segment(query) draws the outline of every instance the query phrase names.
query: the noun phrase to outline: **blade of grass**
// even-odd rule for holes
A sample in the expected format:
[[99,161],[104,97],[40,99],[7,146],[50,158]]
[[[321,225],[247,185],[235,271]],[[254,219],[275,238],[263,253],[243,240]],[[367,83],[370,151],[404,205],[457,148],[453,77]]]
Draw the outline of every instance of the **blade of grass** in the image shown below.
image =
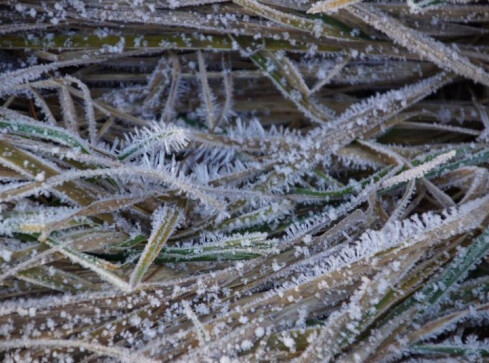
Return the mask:
[[25,339],[18,339],[4,340],[0,341],[0,349],[5,350],[25,348],[35,348],[50,349],[65,348],[85,350],[96,353],[99,355],[113,357],[127,363],[133,362],[150,363],[154,363],[157,361],[132,352],[128,349],[119,347],[110,347],[94,343],[90,343],[79,340],[42,339]]
[[136,266],[131,274],[129,282],[130,289],[132,290],[137,288],[150,266],[158,255],[170,236],[177,227],[181,217],[181,213],[180,210],[174,207],[164,207],[154,212],[152,216],[152,232],[145,247],[143,252],[140,257]]
[[482,68],[477,66],[453,47],[450,47],[434,39],[404,25],[399,21],[391,17],[382,11],[369,4],[357,4],[346,8],[351,14],[361,20],[366,22],[376,29],[385,33],[396,42],[410,50],[418,54],[424,59],[430,60],[442,69],[446,69],[473,80],[484,85],[489,86],[489,74]]
[[284,96],[296,105],[301,112],[313,121],[320,123],[324,123],[330,120],[334,117],[334,111],[325,106],[318,103],[308,96],[309,90],[302,93],[297,89],[296,85],[305,83],[300,77],[297,72],[291,72],[290,67],[286,61],[284,56],[278,56],[274,53],[269,51],[261,50],[251,55],[250,59],[270,78],[273,83]]
[[74,262],[94,272],[102,279],[112,284],[123,291],[130,291],[132,290],[129,284],[120,277],[111,271],[107,269],[108,263],[95,257],[78,251],[73,248],[65,246],[51,238],[48,238],[44,243],[56,250]]
[[[0,141],[0,163],[19,172],[23,175],[27,175],[33,179],[42,177],[42,179],[53,177],[59,175],[59,171],[53,168],[53,166],[48,164],[35,155],[28,153],[17,148],[4,141]],[[77,204],[84,206],[90,204],[94,199],[89,192],[72,181],[66,183],[55,187],[55,189]],[[5,191],[0,193],[0,199],[11,197],[17,194],[42,185],[42,182],[37,181],[11,192]]]
[[22,271],[17,273],[15,277],[33,284],[64,292],[70,292],[72,293],[80,291],[90,291],[94,289],[94,285],[88,281],[72,273],[69,273],[51,266],[41,266]]

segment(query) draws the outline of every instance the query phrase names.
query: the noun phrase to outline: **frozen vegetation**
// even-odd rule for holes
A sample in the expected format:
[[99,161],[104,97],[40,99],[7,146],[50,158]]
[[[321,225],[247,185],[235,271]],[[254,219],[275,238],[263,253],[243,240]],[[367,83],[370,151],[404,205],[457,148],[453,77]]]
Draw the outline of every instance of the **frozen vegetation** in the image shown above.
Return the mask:
[[336,362],[481,361],[489,356],[489,8],[487,1],[449,0],[364,1],[358,0],[29,0],[0,0],[0,360],[7,362]]

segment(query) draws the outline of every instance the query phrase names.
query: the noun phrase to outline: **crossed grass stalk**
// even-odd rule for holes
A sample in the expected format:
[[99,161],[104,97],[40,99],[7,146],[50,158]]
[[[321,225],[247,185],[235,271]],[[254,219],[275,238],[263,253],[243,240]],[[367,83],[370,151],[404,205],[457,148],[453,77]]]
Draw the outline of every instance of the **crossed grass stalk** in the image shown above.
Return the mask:
[[[454,357],[468,359],[486,356],[488,224],[487,121],[488,52],[485,38],[489,9],[485,4],[454,4],[448,1],[411,1],[395,4],[355,1],[325,1],[304,4],[249,0],[196,2],[185,0],[147,4],[63,4],[29,2],[1,3],[0,47],[6,60],[0,79],[0,142],[1,264],[0,347],[4,359],[68,359],[95,361],[103,356],[122,361],[199,361],[229,357],[241,360],[372,361]],[[433,16],[443,27],[429,27]]]

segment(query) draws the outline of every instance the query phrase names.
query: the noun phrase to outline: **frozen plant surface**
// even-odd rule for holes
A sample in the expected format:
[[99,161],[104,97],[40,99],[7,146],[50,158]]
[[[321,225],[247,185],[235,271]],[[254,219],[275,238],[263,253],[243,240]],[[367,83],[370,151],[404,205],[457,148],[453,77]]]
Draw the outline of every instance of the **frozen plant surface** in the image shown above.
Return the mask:
[[0,0],[0,360],[7,362],[317,362],[478,361],[489,355],[489,7],[486,1],[444,0],[369,1],[353,0],[158,0],[152,1],[130,0]]

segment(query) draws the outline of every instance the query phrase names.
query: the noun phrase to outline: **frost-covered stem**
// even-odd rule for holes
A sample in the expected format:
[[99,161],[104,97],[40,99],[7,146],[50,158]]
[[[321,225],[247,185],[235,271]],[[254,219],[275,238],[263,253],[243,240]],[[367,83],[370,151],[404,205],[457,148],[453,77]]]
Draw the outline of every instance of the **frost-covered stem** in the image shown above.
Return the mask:
[[26,31],[35,31],[44,30],[48,28],[52,27],[52,24],[46,23],[25,23],[23,24],[5,24],[0,26],[0,34],[5,35],[3,34],[18,33]]
[[109,264],[102,260],[90,255],[88,255],[62,243],[56,241],[52,239],[47,239],[44,243],[53,248],[53,250],[58,252],[65,256],[70,260],[94,272],[102,279],[110,283],[123,291],[130,292],[132,290],[129,284],[123,279],[108,269]]
[[195,328],[199,342],[200,345],[203,346],[210,340],[210,338],[209,334],[202,324],[200,322],[198,318],[192,309],[188,301],[185,300],[181,302],[184,309],[184,311],[187,317],[193,324]]
[[206,119],[209,130],[212,132],[215,128],[217,124],[216,119],[214,108],[214,100],[215,98],[209,86],[206,67],[204,59],[202,52],[198,49],[197,54],[199,69],[199,76],[201,84],[201,97],[206,109]]
[[56,121],[49,107],[42,96],[35,89],[29,86],[29,90],[32,95],[33,95],[35,103],[43,112],[45,116],[48,123],[53,126],[56,126]]
[[160,122],[168,123],[174,116],[175,111],[174,110],[177,98],[178,90],[180,84],[181,76],[181,68],[178,56],[171,54],[172,66],[172,78],[170,87],[166,102],[160,117]]
[[42,64],[30,67],[19,69],[11,72],[7,72],[0,74],[0,95],[3,95],[11,91],[11,88],[26,82],[32,81],[40,77],[45,73],[56,70],[60,68],[92,63],[102,62],[105,58],[85,58],[83,57],[78,59],[65,61],[55,62],[47,64]]
[[485,141],[485,142],[489,141],[489,116],[485,109],[477,99],[475,95],[472,90],[470,90],[472,95],[472,101],[474,105],[479,113],[482,124],[483,124],[484,128],[478,139],[478,141]]
[[55,156],[61,160],[65,159],[74,160],[78,161],[85,164],[91,164],[100,166],[113,167],[122,166],[123,164],[116,160],[107,157],[88,154],[77,152],[73,152],[72,148],[54,148],[40,144],[33,144],[26,141],[16,141],[15,145],[34,152],[44,153],[49,154]]
[[316,3],[306,12],[310,13],[333,12],[334,12],[352,5],[361,1],[363,0],[325,0]]
[[396,207],[392,212],[386,224],[392,223],[393,221],[397,220],[404,215],[404,213],[416,189],[416,184],[415,180],[410,180],[408,183],[406,190],[401,199]]
[[178,209],[170,207],[164,207],[154,212],[152,216],[152,231],[147,243],[140,257],[136,266],[131,274],[129,284],[131,289],[136,289],[142,280],[145,274],[162,249],[168,239],[178,225],[181,214]]
[[111,357],[116,358],[124,362],[130,363],[134,362],[149,363],[155,363],[156,361],[145,356],[135,353],[128,349],[119,347],[111,347],[79,340],[42,339],[10,339],[6,340],[0,341],[0,350],[6,350],[24,348],[36,348],[45,349],[50,348],[54,349],[65,348],[74,348],[84,350]]
[[331,26],[319,20],[315,20],[280,11],[271,7],[254,0],[233,0],[233,2],[251,11],[257,15],[284,25],[307,32],[317,37],[325,37],[331,39],[342,40],[342,41],[355,39],[354,37],[337,28],[338,27]]
[[70,129],[73,133],[78,134],[79,130],[77,118],[74,104],[70,94],[67,87],[62,83],[59,90],[59,97],[60,103],[62,110],[63,115],[63,119],[66,128]]
[[132,134],[126,134],[126,141],[124,147],[118,152],[118,160],[127,160],[145,153],[152,152],[155,148],[164,152],[169,153],[173,151],[177,151],[187,145],[190,134],[188,130],[163,123],[159,124],[155,123],[140,129],[135,129]]
[[217,225],[213,228],[222,231],[248,227],[280,219],[283,215],[290,214],[294,206],[294,204],[287,200],[285,200],[278,203],[273,203],[272,205],[257,209],[247,213],[243,213],[237,217],[230,219],[228,219]]
[[228,115],[232,112],[231,107],[232,109],[233,97],[233,77],[231,69],[226,66],[224,59],[222,59],[223,71],[222,70],[224,87],[225,94],[225,98],[223,106],[220,115],[218,119],[217,125],[221,124],[227,119]]
[[47,263],[54,259],[53,257],[54,249],[49,249],[44,251],[43,251],[25,261],[19,263],[14,266],[9,267],[7,271],[2,271],[0,275],[0,281],[3,281],[8,278],[16,274],[21,271],[43,264]]
[[[119,111],[114,107],[108,105],[97,101],[93,101],[94,108],[98,110],[102,113],[108,116],[114,116],[121,119],[129,122],[136,125],[142,126],[146,126],[148,123],[148,121],[142,119],[131,115],[127,113]],[[72,87],[68,85],[66,86],[71,94],[79,98],[83,98],[83,93]]]
[[166,71],[164,67],[167,63],[167,57],[161,57],[158,63],[153,71],[150,76],[147,86],[146,85],[147,94],[143,102],[143,105],[147,106],[151,104],[151,103],[160,93],[162,89],[168,81],[164,82],[163,78],[164,74],[166,77],[165,71]]
[[95,145],[97,141],[97,131],[95,115],[93,102],[90,91],[86,85],[78,79],[74,77],[68,75],[63,78],[76,84],[81,90],[83,95],[83,99],[86,119],[88,123],[89,140],[92,145]]
[[466,192],[464,196],[458,204],[462,204],[478,196],[481,190],[486,190],[487,186],[485,183],[487,182],[488,174],[487,170],[483,168],[479,167],[467,167],[464,169],[469,169],[473,171],[473,178],[469,188]]
[[420,180],[426,188],[429,193],[433,196],[442,208],[446,208],[451,207],[456,205],[450,196],[444,192],[429,180],[424,177],[421,177]]
[[[91,170],[69,171],[59,175],[50,178],[43,182],[37,182],[31,183],[31,188],[22,192],[10,194],[10,191],[2,193],[4,197],[2,201],[7,201],[35,194],[41,191],[61,185],[67,182],[83,178],[88,178],[104,176],[111,177],[117,176],[130,178],[137,177],[147,177],[151,179],[165,183],[176,189],[184,192],[198,199],[220,211],[223,211],[224,207],[222,203],[204,193],[198,190],[203,188],[189,183],[169,174],[169,173],[142,167],[132,167],[123,166],[112,168]],[[206,188],[211,191],[214,188]]]
[[303,76],[297,67],[286,55],[281,52],[273,53],[269,53],[271,57],[276,60],[275,65],[279,66],[281,75],[288,81],[294,90],[299,92],[305,97],[311,94],[311,92],[304,79]]
[[[424,176],[432,170],[440,165],[445,163],[457,154],[455,150],[439,155],[433,159],[425,163],[413,167],[411,163],[403,158],[398,154],[379,144],[370,142],[360,141],[361,145],[365,145],[378,152],[386,155],[394,160],[397,165],[403,165],[409,168],[409,169],[386,180],[381,184],[381,188],[388,189],[394,187],[402,183],[413,181],[419,179],[425,185],[427,189],[439,202],[442,208],[447,208],[455,205],[452,199],[435,185],[425,178]],[[408,200],[404,200],[404,202],[408,202]]]
[[87,206],[80,209],[76,209],[64,217],[45,225],[38,239],[40,241],[45,241],[51,232],[58,229],[61,229],[74,220],[84,217],[105,213],[110,213],[133,205],[153,195],[150,191],[148,194],[142,195],[126,195],[114,196],[107,199],[99,200]]
[[[329,108],[319,103],[311,97],[307,97],[310,92],[307,86],[297,86],[304,82],[301,76],[295,72],[291,73],[292,68],[288,67],[286,62],[284,63],[285,57],[269,51],[261,50],[249,57],[264,73],[268,77],[281,93],[284,97],[294,103],[300,112],[313,121],[322,124],[330,120],[335,116],[335,112]],[[296,87],[303,88],[301,93]],[[287,76],[285,74],[289,72]]]
[[482,84],[489,86],[489,74],[482,68],[475,65],[466,57],[453,47],[449,47],[442,43],[417,31],[406,26],[399,21],[391,17],[374,6],[369,4],[357,4],[347,8],[347,11],[359,19],[367,23],[376,29],[383,32],[397,43],[418,54],[423,58],[428,60],[434,63],[442,69],[450,70],[458,74]]
[[480,131],[465,127],[460,127],[447,125],[443,125],[436,123],[415,122],[403,121],[398,124],[401,129],[428,130],[433,130],[445,132],[450,132],[457,133],[474,136],[480,136],[479,139],[484,135]]
[[433,159],[427,162],[411,168],[387,180],[382,183],[382,188],[388,188],[396,185],[402,183],[412,180],[417,179],[422,177],[435,168],[447,162],[456,156],[456,152],[457,151],[453,150],[446,153],[439,155]]
[[[333,147],[337,149],[348,144],[361,135],[381,125],[405,109],[431,94],[448,83],[453,79],[453,75],[443,72],[441,72],[431,77],[420,81],[414,84],[406,86],[396,90],[389,91],[384,94],[372,97],[361,103],[354,104],[336,119],[321,129],[312,132],[315,140],[320,143],[319,152],[324,153],[324,147]],[[331,136],[331,129],[336,129],[335,134]]]
[[342,59],[335,64],[325,77],[319,80],[314,84],[309,93],[310,96],[320,90],[323,86],[330,82],[333,78],[337,76],[349,62],[352,56],[348,55]]

